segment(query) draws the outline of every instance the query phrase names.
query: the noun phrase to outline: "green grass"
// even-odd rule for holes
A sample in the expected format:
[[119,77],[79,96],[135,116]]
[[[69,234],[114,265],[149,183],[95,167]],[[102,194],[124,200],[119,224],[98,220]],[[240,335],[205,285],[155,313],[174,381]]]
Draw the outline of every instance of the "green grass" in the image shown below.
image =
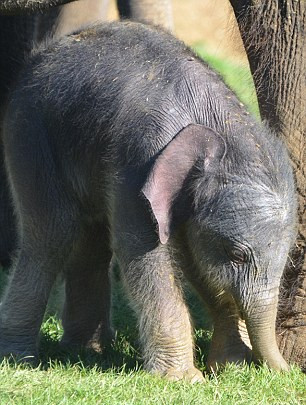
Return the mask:
[[87,350],[68,352],[61,349],[58,343],[62,333],[61,323],[53,316],[47,316],[41,330],[40,355],[40,365],[33,369],[5,361],[0,366],[0,405],[76,405],[80,404],[93,405],[99,404],[104,405],[151,405],[217,404],[232,405],[299,405],[306,397],[306,377],[296,368],[292,368],[289,373],[274,372],[265,367],[229,365],[217,374],[207,375],[205,365],[211,333],[208,320],[196,298],[189,292],[188,301],[194,316],[196,326],[195,333],[197,366],[204,372],[205,380],[203,384],[191,385],[185,382],[170,382],[149,374],[143,371],[137,342],[138,336],[134,317],[127,304],[120,282],[114,278],[114,293],[113,302],[114,322],[117,333],[116,343],[100,354]]
[[[172,383],[145,373],[142,368],[138,345],[136,322],[125,298],[119,281],[115,279],[114,284],[113,302],[114,324],[117,331],[116,343],[101,354],[86,350],[78,352],[64,352],[58,344],[63,330],[56,317],[47,315],[41,331],[40,354],[41,366],[32,369],[4,361],[0,366],[0,405],[76,405],[80,404],[93,405],[131,405],[176,405],[218,404],[231,405],[289,405],[302,404],[306,397],[306,377],[295,367],[288,373],[279,373],[271,371],[265,366],[258,368],[254,367],[229,365],[221,372],[216,375],[205,374],[205,366],[211,334],[210,321],[194,296],[188,291],[188,301],[195,323],[196,361],[199,368],[204,372],[205,380],[203,384],[191,385],[185,382]],[[242,102],[246,104],[250,111],[258,116],[258,108],[250,74],[247,69],[228,61],[222,60],[207,54],[203,45],[198,45],[195,50],[222,74],[228,85],[236,91]],[[0,293],[5,283],[6,277],[0,270]],[[53,301],[51,313],[56,308]]]
[[293,405],[301,404],[306,395],[305,388],[305,379],[297,369],[292,369],[290,373],[282,374],[273,373],[265,367],[259,369],[243,367],[229,366],[219,375],[206,376],[203,384],[191,385],[185,382],[169,382],[157,377],[152,376],[142,371],[121,369],[101,370],[97,366],[85,367],[81,362],[73,365],[69,364],[52,363],[47,370],[36,369],[28,370],[20,366],[10,366],[4,362],[0,368],[0,404],[6,405],[79,404],[94,405],[99,404],[108,405],[126,404],[148,405],[152,404],[161,405],[205,404],[244,405]]

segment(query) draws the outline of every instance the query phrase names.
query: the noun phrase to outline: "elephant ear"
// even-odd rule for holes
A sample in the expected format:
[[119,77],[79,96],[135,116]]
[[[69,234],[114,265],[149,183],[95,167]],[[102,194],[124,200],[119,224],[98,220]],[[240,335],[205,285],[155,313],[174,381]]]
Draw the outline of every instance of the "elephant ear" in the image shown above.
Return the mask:
[[204,170],[212,172],[214,166],[218,167],[225,153],[225,144],[223,139],[218,133],[207,127],[200,125],[191,124],[180,131],[166,147],[162,151],[156,160],[145,184],[142,189],[144,195],[150,203],[153,213],[158,224],[159,236],[161,244],[166,244],[170,235],[170,228],[172,217],[172,209],[174,201],[181,191],[185,180],[193,167],[201,157],[204,162]]

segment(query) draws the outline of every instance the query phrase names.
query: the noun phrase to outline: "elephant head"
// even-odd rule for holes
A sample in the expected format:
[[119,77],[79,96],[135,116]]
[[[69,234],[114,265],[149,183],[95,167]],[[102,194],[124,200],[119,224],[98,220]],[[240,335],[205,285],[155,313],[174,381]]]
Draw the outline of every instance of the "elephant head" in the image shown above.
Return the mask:
[[[201,125],[189,125],[177,135],[158,157],[150,176],[143,190],[146,197],[149,201],[158,225],[160,242],[164,244],[177,234],[182,234],[183,238],[178,237],[181,249],[187,257],[185,261],[192,270],[191,280],[195,282],[197,289],[207,290],[219,300],[236,306],[237,312],[245,321],[254,353],[257,359],[265,361],[273,368],[286,369],[287,365],[280,353],[276,343],[275,324],[280,281],[289,251],[295,236],[296,203],[294,197],[294,182],[287,153],[282,143],[266,130],[264,134],[253,129],[249,135],[222,136],[210,129]],[[175,232],[180,229],[184,232]]]

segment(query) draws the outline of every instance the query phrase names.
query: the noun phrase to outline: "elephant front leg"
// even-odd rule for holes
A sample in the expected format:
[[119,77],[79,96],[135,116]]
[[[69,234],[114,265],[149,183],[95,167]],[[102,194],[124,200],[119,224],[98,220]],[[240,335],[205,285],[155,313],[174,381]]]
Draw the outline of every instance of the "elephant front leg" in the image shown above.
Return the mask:
[[195,368],[194,364],[192,330],[188,311],[184,301],[180,283],[171,264],[165,248],[159,247],[142,255],[126,263],[121,256],[123,249],[119,249],[120,254],[117,253],[125,284],[133,306],[138,316],[140,332],[145,368],[151,372],[165,376],[171,380],[187,379],[192,382],[202,381],[203,377],[200,371]]
[[208,358],[207,362],[208,368],[215,371],[218,367],[227,363],[250,363],[252,359],[252,349],[245,322],[239,316],[238,312],[233,304],[226,303],[224,304],[216,304],[211,308],[214,320],[214,330]]
[[189,317],[189,313],[184,301],[179,271],[174,267],[175,263],[170,254],[171,248],[170,242],[164,245],[158,243],[154,225],[150,212],[144,199],[140,198],[135,173],[127,171],[122,178],[122,182],[115,191],[115,195],[111,225],[112,244],[113,252],[122,274],[122,279],[127,291],[132,306],[138,318],[139,330],[145,369],[155,374],[161,375],[173,380],[186,379],[191,382],[203,381],[202,373],[194,367],[194,361],[192,329]]
[[[210,287],[208,282],[198,277],[194,277],[196,270],[192,268],[185,274],[190,283],[198,293],[208,309],[214,324],[214,329],[207,362],[208,369],[212,370],[216,370],[227,363],[250,363],[253,359],[252,348],[245,322],[241,317],[236,305],[230,295],[220,294],[220,290]],[[188,270],[188,262],[184,256],[180,255],[179,258],[181,265]]]

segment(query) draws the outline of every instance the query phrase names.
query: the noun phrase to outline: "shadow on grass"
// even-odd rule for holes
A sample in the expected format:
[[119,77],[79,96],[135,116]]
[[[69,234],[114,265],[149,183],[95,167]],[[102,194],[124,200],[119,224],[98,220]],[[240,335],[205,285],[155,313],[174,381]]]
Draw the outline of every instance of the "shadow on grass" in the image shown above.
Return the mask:
[[101,353],[92,349],[82,348],[74,348],[68,349],[61,346],[59,341],[51,339],[48,335],[42,334],[40,340],[39,357],[41,369],[45,370],[49,368],[52,363],[57,364],[59,363],[65,366],[80,365],[81,368],[94,368],[101,371],[106,371],[111,369],[118,372],[124,369],[126,372],[138,370],[141,368],[141,361],[138,350],[130,342],[128,334],[128,331],[121,333],[117,333],[115,342],[102,350]]
[[[69,350],[62,348],[59,342],[62,332],[59,321],[54,317],[49,317],[43,325],[41,334],[39,356],[42,369],[48,369],[52,363],[60,363],[68,366],[75,365],[79,365],[83,368],[94,368],[102,371],[111,370],[122,372],[123,371],[128,372],[142,369],[142,362],[139,345],[139,340],[137,323],[133,313],[129,306],[120,282],[118,281],[114,284],[113,295],[113,323],[116,330],[116,337],[114,342],[110,345],[104,348],[100,354],[92,349],[76,348]],[[195,339],[195,359],[197,367],[203,371],[205,370],[205,365],[212,333],[210,329],[211,324],[209,319],[197,297],[189,290],[187,290],[186,297],[194,323],[195,327],[194,335]]]
[[[143,367],[138,343],[130,336],[128,331],[117,332],[116,339],[114,343],[103,349],[100,354],[92,349],[80,348],[67,349],[62,348],[58,340],[51,339],[48,335],[42,334],[40,341],[39,358],[42,370],[47,370],[52,363],[59,363],[65,366],[79,365],[83,368],[94,368],[102,371],[106,371],[111,369],[119,372],[123,370],[127,372],[139,370]],[[195,354],[197,367],[203,371],[205,367],[210,339],[210,332],[198,330],[195,333]]]
[[[111,370],[122,372],[123,371],[128,372],[142,369],[142,362],[139,345],[139,340],[137,324],[133,311],[131,310],[119,277],[116,271],[112,281],[112,312],[113,324],[116,331],[116,338],[114,342],[99,353],[91,349],[80,348],[64,349],[60,344],[60,340],[62,333],[62,327],[56,315],[52,314],[53,308],[46,317],[41,329],[39,352],[40,369],[44,370],[48,369],[53,364],[60,364],[64,366],[80,365],[81,368],[94,368],[102,371]],[[186,289],[186,297],[190,310],[195,328],[195,351],[196,363],[199,369],[204,370],[211,338],[211,323],[207,314],[198,298],[190,289]],[[62,301],[61,292],[62,287],[59,282],[59,290],[55,292],[56,301]],[[7,276],[2,274],[1,284],[0,287],[6,284]],[[60,313],[60,307],[56,310]]]
[[[142,369],[142,362],[139,345],[138,332],[136,324],[133,319],[133,324],[127,325],[116,332],[116,336],[115,341],[100,352],[97,352],[92,349],[80,348],[76,348],[68,349],[61,346],[59,340],[59,336],[55,336],[47,330],[43,330],[41,334],[39,350],[39,357],[41,369],[45,370],[49,368],[52,363],[57,364],[59,363],[65,366],[78,365],[82,368],[94,368],[102,371],[106,371],[111,369],[116,372],[128,372]],[[211,332],[204,329],[195,329],[195,359],[198,368],[204,371],[211,337]],[[47,322],[59,324],[55,318],[50,318]]]

